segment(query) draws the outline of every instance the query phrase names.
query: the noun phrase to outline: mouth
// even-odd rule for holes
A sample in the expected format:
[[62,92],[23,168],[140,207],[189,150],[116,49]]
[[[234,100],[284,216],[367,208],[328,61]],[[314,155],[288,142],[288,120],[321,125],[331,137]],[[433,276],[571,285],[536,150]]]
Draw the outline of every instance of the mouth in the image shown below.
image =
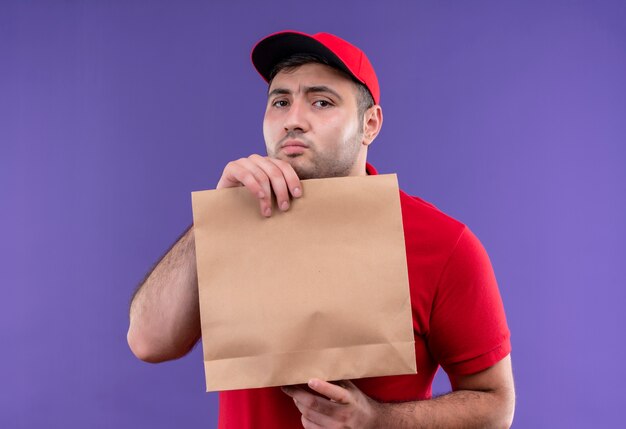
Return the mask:
[[296,140],[289,140],[285,142],[280,146],[282,152],[288,155],[296,155],[304,153],[304,151],[308,149],[308,145],[300,141]]

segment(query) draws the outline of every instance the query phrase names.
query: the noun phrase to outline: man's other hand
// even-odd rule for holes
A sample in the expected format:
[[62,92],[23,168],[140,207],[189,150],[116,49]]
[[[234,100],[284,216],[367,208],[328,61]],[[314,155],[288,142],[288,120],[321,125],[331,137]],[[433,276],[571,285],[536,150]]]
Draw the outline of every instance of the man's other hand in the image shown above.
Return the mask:
[[317,395],[297,386],[288,386],[282,387],[283,392],[293,398],[295,404],[302,415],[301,420],[304,428],[308,429],[357,428],[363,429],[376,427],[378,404],[359,390],[351,381],[340,381],[339,385],[316,379],[311,379],[308,384],[309,388],[323,396]]
[[280,210],[285,211],[289,209],[290,203],[290,195],[296,198],[302,197],[302,188],[299,178],[291,165],[284,161],[254,154],[248,157],[233,161],[227,164],[217,185],[216,189],[244,186],[258,199],[262,216],[270,217],[272,213],[272,192],[276,197],[277,204]]

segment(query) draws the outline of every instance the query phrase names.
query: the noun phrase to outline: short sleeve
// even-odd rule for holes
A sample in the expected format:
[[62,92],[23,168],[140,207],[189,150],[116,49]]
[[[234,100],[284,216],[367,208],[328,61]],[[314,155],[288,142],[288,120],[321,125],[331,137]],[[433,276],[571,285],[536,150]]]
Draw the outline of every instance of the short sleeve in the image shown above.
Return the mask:
[[510,335],[500,294],[491,263],[484,248],[475,235],[465,226],[442,271],[437,287],[430,319],[427,337],[428,346],[432,355],[449,374],[463,375],[472,374],[488,368],[507,356],[511,352]]

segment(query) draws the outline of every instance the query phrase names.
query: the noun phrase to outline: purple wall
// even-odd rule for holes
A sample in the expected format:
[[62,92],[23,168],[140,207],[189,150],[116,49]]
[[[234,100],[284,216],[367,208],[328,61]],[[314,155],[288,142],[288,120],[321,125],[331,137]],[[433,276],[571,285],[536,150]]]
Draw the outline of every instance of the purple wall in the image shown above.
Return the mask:
[[[103,1],[36,2],[7,0],[0,4],[0,332],[0,428],[127,428],[216,427],[216,395],[205,393],[200,347],[182,360],[154,366],[135,360],[126,345],[128,301],[137,282],[191,219],[190,191],[214,187],[226,162],[264,149],[261,130],[265,87],[249,62],[249,49],[262,35],[282,29],[335,32],[365,49],[380,75],[385,123],[369,159],[382,172],[397,172],[403,188],[432,202],[469,225],[481,239],[492,257],[513,336],[513,359],[518,395],[515,428],[566,428],[613,427],[622,425],[626,283],[626,3],[622,1],[504,2],[351,2],[226,2]],[[444,391],[445,383],[439,378],[435,391]]]

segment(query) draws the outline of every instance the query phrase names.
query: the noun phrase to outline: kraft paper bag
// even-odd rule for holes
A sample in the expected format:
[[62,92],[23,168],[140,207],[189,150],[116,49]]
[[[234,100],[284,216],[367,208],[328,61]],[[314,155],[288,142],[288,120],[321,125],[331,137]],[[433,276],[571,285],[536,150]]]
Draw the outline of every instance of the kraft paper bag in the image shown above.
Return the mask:
[[198,277],[203,351],[207,391],[265,387],[305,383],[313,376],[327,381],[367,377],[416,373],[416,366],[405,248],[397,179],[396,175],[371,176],[302,180],[303,197],[293,200],[288,212],[279,212],[275,202],[272,217],[262,218],[257,199],[244,187],[192,192],[192,198]]

